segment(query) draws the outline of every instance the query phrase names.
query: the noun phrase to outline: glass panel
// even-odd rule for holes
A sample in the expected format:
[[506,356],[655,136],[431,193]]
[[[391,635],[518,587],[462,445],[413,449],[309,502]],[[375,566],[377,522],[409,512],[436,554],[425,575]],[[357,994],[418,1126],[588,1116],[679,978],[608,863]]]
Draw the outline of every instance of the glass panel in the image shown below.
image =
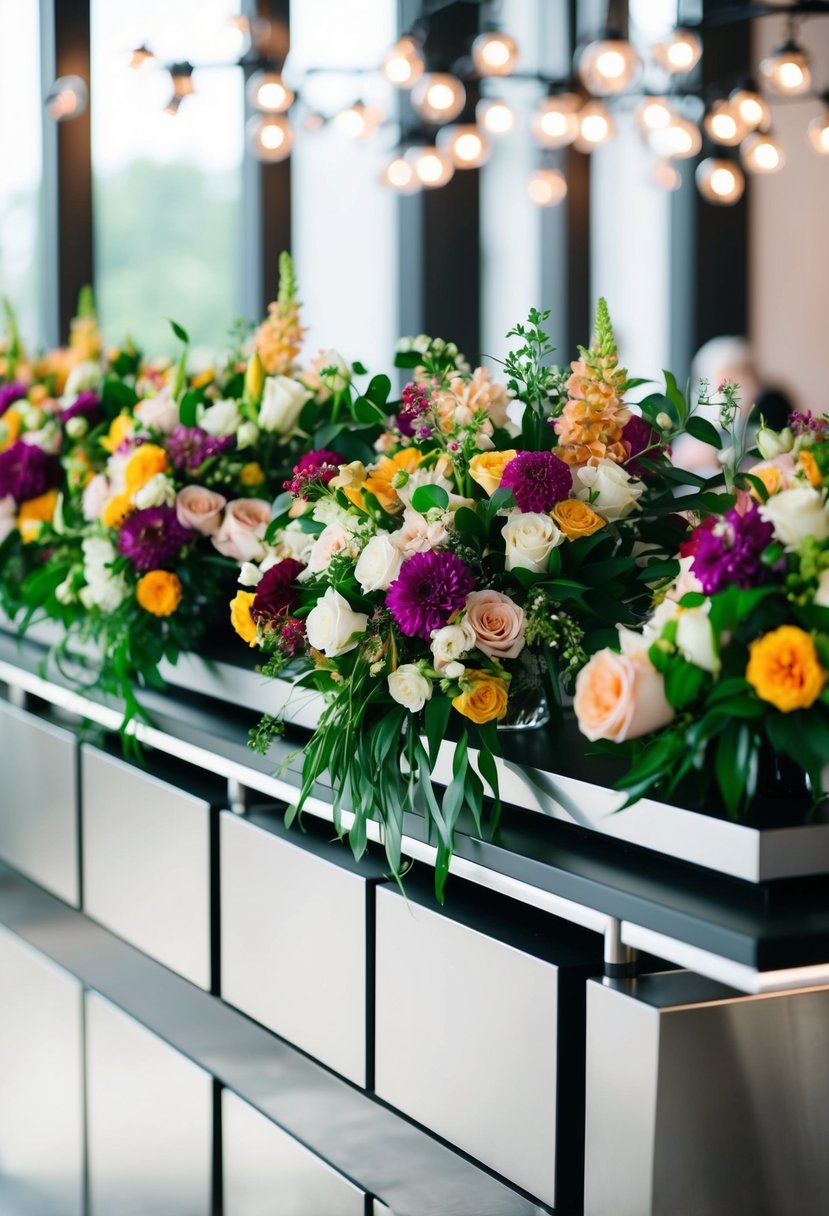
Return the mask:
[[41,313],[41,277],[44,272],[44,235],[42,185],[42,112],[41,105],[39,0],[0,0],[0,75],[7,104],[7,116],[13,113],[13,120],[0,123],[0,163],[3,167],[0,177],[0,294],[7,296],[14,305],[24,341],[32,347],[45,339]]
[[[241,305],[242,169],[244,142],[244,99],[242,70],[232,65],[240,47],[227,18],[240,12],[240,0],[145,0],[139,7],[131,0],[92,0],[92,142],[95,230],[96,291],[102,326],[112,341],[120,341],[126,332],[155,353],[175,346],[166,317],[173,317],[188,329],[195,346],[217,347],[223,343],[230,321]],[[161,65],[185,60],[199,65],[193,73],[194,96],[185,97],[175,117],[162,112],[173,93],[169,74]],[[129,70],[129,49],[144,42],[158,57],[137,71]]]

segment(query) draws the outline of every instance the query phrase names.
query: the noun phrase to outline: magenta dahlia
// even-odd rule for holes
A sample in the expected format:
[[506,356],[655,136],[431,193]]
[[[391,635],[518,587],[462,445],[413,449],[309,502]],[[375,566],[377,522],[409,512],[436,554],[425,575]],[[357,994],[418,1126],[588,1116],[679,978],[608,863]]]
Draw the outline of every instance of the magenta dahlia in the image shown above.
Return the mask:
[[10,495],[18,504],[40,496],[58,484],[60,471],[58,461],[36,445],[19,440],[0,454],[0,500]]
[[85,418],[91,426],[96,424],[100,417],[100,409],[101,403],[98,395],[95,391],[89,390],[80,393],[72,403],[60,413],[61,422],[65,424],[69,419],[79,416]]
[[345,458],[332,450],[319,449],[303,455],[293,469],[292,477],[283,483],[283,487],[296,497],[305,499],[310,488],[326,485],[338,475],[340,466],[345,463]]
[[773,538],[773,526],[761,518],[757,505],[753,504],[743,516],[733,508],[713,527],[702,526],[694,531],[696,546],[691,570],[699,580],[706,595],[716,594],[732,584],[744,589],[755,587],[764,581],[767,571],[762,561],[762,554]]
[[505,467],[500,486],[511,489],[520,512],[547,513],[557,503],[568,497],[572,486],[572,475],[568,465],[551,451],[529,452],[519,452]]
[[426,552],[413,555],[403,562],[397,578],[388,589],[386,603],[404,635],[420,637],[428,641],[432,632],[446,625],[450,616],[464,606],[468,594],[474,589],[475,581],[471,572],[458,556],[450,552]]
[[26,396],[27,389],[24,384],[17,382],[13,382],[0,387],[0,418],[12,404]]
[[196,471],[208,459],[221,453],[231,447],[235,441],[235,436],[215,437],[198,427],[186,427],[178,424],[170,434],[165,444],[170,460],[175,468]]
[[143,571],[167,568],[173,564],[182,546],[192,539],[194,533],[180,524],[174,507],[156,506],[137,511],[126,519],[122,526],[118,541],[118,550],[132,562],[136,570]]
[[251,614],[256,623],[272,623],[280,617],[285,617],[295,605],[298,595],[297,578],[304,568],[303,564],[292,558],[286,558],[266,571],[257,586],[254,600],[251,606]]

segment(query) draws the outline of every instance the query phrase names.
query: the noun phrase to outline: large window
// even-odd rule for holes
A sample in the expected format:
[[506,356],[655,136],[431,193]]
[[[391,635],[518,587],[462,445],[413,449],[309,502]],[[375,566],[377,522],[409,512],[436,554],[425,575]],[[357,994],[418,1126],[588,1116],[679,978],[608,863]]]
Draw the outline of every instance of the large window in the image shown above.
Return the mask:
[[[237,0],[92,0],[92,142],[94,197],[96,290],[101,321],[111,341],[121,340],[127,332],[152,351],[169,349],[174,341],[166,318],[173,317],[187,328],[196,347],[215,348],[223,344],[231,316],[242,311],[242,200],[244,137],[244,85],[241,69],[229,65],[239,51],[228,18],[241,10]],[[173,92],[167,65],[186,60],[198,65],[193,75],[194,94],[185,98],[175,116],[163,111]],[[157,57],[137,71],[129,70],[129,49],[144,42]]]

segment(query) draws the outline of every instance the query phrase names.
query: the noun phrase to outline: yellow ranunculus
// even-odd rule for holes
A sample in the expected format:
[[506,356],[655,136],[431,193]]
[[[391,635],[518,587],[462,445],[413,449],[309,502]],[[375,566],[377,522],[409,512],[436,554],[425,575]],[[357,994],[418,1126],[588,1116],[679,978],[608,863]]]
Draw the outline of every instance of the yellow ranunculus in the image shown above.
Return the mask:
[[124,440],[132,434],[134,427],[134,421],[127,412],[118,415],[112,422],[107,436],[100,441],[102,447],[110,453],[114,453]]
[[363,488],[377,498],[383,508],[388,511],[395,511],[403,505],[392,483],[395,476],[400,472],[413,473],[423,460],[423,455],[414,448],[405,448],[391,456],[381,458],[376,467],[370,471]]
[[819,467],[812,452],[807,449],[802,449],[798,456],[798,463],[806,475],[811,485],[815,488],[820,488],[823,483],[823,478]]
[[243,486],[251,488],[261,485],[265,479],[265,474],[260,464],[256,462],[250,462],[243,466],[240,473],[240,480]]
[[105,527],[119,529],[134,509],[127,494],[122,493],[115,495],[107,501],[102,512],[101,521]]
[[495,451],[481,452],[472,458],[469,465],[469,472],[475,482],[481,486],[489,497],[500,487],[504,469],[517,454],[515,448],[504,451]]
[[796,626],[784,625],[766,634],[752,643],[745,678],[754,688],[760,698],[768,702],[784,713],[811,706],[820,695],[827,679],[827,673],[820,664],[814,642],[810,635]]
[[0,420],[0,452],[4,451],[18,440],[21,429],[21,421],[19,413],[11,406]]
[[51,490],[20,505],[18,514],[17,525],[24,543],[28,543],[37,540],[43,523],[52,523],[58,498],[58,490]]
[[591,507],[586,503],[577,499],[565,499],[554,505],[550,513],[553,520],[568,539],[572,540],[591,535],[606,525],[606,521]]
[[467,669],[462,679],[462,693],[453,699],[452,704],[457,711],[477,724],[483,724],[492,720],[503,718],[507,710],[508,696],[508,685],[502,678],[485,671],[474,669]]
[[154,616],[163,617],[172,615],[180,605],[183,591],[181,582],[177,575],[163,570],[151,570],[140,578],[136,590],[136,599],[141,607]]
[[125,470],[125,482],[127,495],[132,495],[142,489],[153,476],[166,471],[168,466],[166,453],[163,448],[150,443],[146,443],[139,446],[128,460]]
[[230,606],[231,610],[230,617],[233,628],[242,639],[252,647],[256,645],[257,627],[252,615],[251,610],[255,597],[254,592],[239,591],[231,602]]

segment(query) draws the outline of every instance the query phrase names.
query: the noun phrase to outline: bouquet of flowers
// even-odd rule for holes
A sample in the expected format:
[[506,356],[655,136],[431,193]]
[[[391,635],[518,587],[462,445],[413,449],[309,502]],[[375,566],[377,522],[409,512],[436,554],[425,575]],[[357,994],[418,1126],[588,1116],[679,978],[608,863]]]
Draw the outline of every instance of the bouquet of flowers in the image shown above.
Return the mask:
[[756,793],[775,787],[786,794],[788,814],[804,813],[825,794],[829,753],[829,418],[795,414],[785,431],[759,430],[755,463],[733,468],[728,506],[705,517],[680,548],[680,570],[640,633],[620,629],[619,648],[596,653],[578,677],[575,708],[582,731],[590,740],[606,740],[633,761],[618,787],[627,791],[629,803],[649,793],[668,798],[680,787],[693,792],[696,800],[708,800],[714,787],[729,817],[739,818],[749,812]]
[[[527,700],[544,688],[555,703],[593,651],[604,644],[616,622],[636,623],[651,602],[652,585],[676,574],[675,548],[685,522],[677,519],[672,482],[683,478],[669,463],[666,433],[690,425],[686,402],[670,377],[666,394],[652,394],[635,415],[622,399],[633,383],[620,366],[606,304],[600,301],[593,344],[567,372],[546,362],[551,350],[538,311],[512,332],[520,347],[505,361],[506,385],[481,367],[471,370],[454,345],[424,338],[405,343],[396,363],[414,372],[398,403],[375,391],[366,395],[365,416],[383,424],[373,461],[349,458],[337,438],[298,461],[264,540],[268,555],[241,568],[242,589],[232,603],[232,624],[243,638],[266,653],[266,675],[300,669],[299,685],[322,690],[327,701],[317,729],[304,750],[303,781],[295,814],[326,770],[336,791],[334,822],[342,835],[342,805],[354,812],[350,841],[358,857],[366,846],[368,819],[380,820],[390,871],[399,876],[405,809],[422,809],[437,850],[436,883],[439,896],[449,869],[456,823],[464,808],[482,833],[486,787],[495,802],[490,827],[498,818],[497,727],[527,714]],[[457,734],[451,778],[440,801],[430,781],[446,733]],[[255,733],[252,744],[264,752],[282,723],[267,717]],[[477,771],[468,756],[471,744],[477,749]]]

